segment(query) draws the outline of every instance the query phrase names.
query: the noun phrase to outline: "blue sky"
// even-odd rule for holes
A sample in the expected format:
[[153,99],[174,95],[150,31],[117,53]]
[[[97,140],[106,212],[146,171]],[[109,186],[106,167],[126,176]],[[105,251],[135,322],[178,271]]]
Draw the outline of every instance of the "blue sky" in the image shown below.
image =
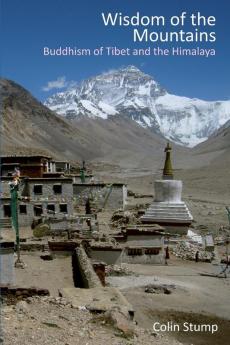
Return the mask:
[[[131,64],[135,65],[152,76],[171,93],[210,100],[219,100],[230,99],[230,80],[229,75],[230,47],[229,43],[230,33],[229,17],[230,9],[230,1],[222,0],[100,0],[39,0],[35,1],[27,0],[0,0],[1,6],[1,75],[6,78],[14,80],[29,90],[34,96],[43,101],[51,94],[63,90],[60,86],[66,86],[72,81],[79,82],[84,79],[112,69]],[[138,47],[157,46],[153,44],[140,43],[135,45],[132,41],[132,29],[115,27],[109,28],[104,26],[101,17],[101,12],[109,12],[121,12],[128,15],[133,15],[138,11],[144,15],[162,15],[167,18],[185,11],[189,14],[199,11],[204,15],[215,15],[217,23],[215,29],[217,36],[217,41],[206,45],[198,44],[200,47],[215,48],[217,56],[208,58],[198,57],[158,57],[154,56],[136,57],[132,56],[120,57],[97,56],[71,57],[51,57],[43,56],[43,47],[75,46],[79,48],[94,48],[100,46]],[[189,32],[191,27],[186,27]]]

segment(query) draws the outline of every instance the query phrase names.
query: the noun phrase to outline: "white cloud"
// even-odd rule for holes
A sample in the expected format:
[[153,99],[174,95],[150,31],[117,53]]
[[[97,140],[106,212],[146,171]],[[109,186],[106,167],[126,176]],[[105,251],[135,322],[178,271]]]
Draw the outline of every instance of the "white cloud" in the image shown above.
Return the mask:
[[67,89],[72,89],[77,87],[78,86],[78,82],[74,81],[70,81],[66,83],[68,84],[65,86],[69,88]]
[[116,69],[111,69],[104,71],[100,74],[103,75],[107,75],[113,73],[117,71]]
[[48,81],[46,86],[43,86],[42,89],[44,91],[49,91],[55,89],[59,89],[66,88],[68,86],[68,82],[66,81],[66,77],[64,76],[60,77],[59,76],[56,80],[52,81]]

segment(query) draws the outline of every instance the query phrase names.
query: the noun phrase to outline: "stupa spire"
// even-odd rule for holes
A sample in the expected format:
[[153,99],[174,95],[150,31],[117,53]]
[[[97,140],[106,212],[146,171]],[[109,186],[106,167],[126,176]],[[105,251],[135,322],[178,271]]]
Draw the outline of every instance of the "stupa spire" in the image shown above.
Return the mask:
[[164,167],[163,172],[163,176],[162,176],[164,180],[169,180],[173,179],[173,170],[171,160],[171,152],[172,148],[169,142],[168,142],[166,146],[164,151],[166,154]]

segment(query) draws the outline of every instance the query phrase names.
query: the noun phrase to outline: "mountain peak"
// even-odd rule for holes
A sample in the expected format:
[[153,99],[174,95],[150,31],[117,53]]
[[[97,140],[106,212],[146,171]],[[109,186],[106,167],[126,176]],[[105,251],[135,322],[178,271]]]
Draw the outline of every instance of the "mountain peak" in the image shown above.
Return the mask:
[[133,120],[143,127],[158,133],[171,140],[186,146],[194,146],[206,139],[230,118],[230,101],[220,102],[208,102],[197,99],[191,99],[170,94],[158,83],[150,75],[146,74],[134,65],[129,65],[116,70],[112,70],[84,81],[73,91],[68,91],[53,95],[45,103],[46,106],[60,114],[72,119],[77,118],[80,114],[90,118],[98,117],[106,120],[111,115],[119,115]]
[[133,65],[129,65],[125,67],[123,67],[119,70],[130,72],[136,72],[143,73],[139,68]]

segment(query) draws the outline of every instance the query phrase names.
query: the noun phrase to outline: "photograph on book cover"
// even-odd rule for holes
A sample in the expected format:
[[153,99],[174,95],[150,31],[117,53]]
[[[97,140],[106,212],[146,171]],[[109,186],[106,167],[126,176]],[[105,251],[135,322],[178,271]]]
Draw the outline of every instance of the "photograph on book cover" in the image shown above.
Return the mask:
[[79,344],[144,345],[226,345],[230,343],[230,79],[229,71],[230,3],[225,0],[84,0],[0,0],[1,49],[0,54],[0,136],[0,274],[1,328],[0,343],[8,345],[75,345]]

